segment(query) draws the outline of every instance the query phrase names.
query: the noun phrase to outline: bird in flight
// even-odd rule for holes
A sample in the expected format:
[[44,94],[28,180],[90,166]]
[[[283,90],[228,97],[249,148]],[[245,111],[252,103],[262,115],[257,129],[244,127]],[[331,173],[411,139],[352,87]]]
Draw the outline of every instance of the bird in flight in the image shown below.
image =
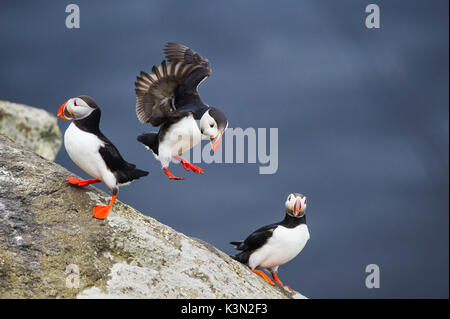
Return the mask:
[[151,75],[142,70],[135,83],[135,91],[137,99],[136,106],[137,116],[140,122],[147,123],[160,128],[158,132],[145,133],[136,138],[153,152],[154,156],[160,161],[164,172],[171,180],[181,180],[185,178],[175,176],[167,169],[173,157],[180,162],[187,172],[190,168],[194,173],[205,173],[202,169],[190,163],[179,155],[192,148],[203,139],[209,139],[214,153],[218,149],[222,136],[228,125],[228,121],[222,111],[215,107],[211,107],[203,102],[198,91],[198,87],[201,82],[211,75],[211,68],[208,60],[185,45],[174,43],[167,43],[164,50],[168,64],[165,60],[158,66],[153,66]]

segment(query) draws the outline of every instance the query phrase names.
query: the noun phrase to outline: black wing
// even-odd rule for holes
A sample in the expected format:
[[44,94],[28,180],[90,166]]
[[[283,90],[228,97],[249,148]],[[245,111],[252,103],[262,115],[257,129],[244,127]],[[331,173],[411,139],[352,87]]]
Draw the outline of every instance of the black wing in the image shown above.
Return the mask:
[[167,59],[171,63],[181,62],[197,66],[198,68],[188,75],[184,81],[177,87],[175,97],[175,107],[179,108],[185,105],[193,104],[196,105],[205,105],[201,100],[197,89],[199,84],[207,77],[211,75],[211,69],[209,60],[205,58],[185,45],[170,42],[166,44],[164,51]]
[[125,161],[117,149],[105,136],[100,136],[101,140],[103,141],[104,145],[105,146],[101,147],[99,151],[106,164],[111,171],[117,171],[115,170],[126,168],[129,163]]
[[186,115],[176,110],[172,104],[172,100],[175,95],[175,91],[179,85],[183,83],[186,78],[201,66],[182,62],[174,62],[167,65],[164,60],[159,67],[153,66],[151,74],[141,71],[135,83],[135,91],[137,99],[136,106],[136,111],[138,119],[143,123],[150,123],[154,126],[158,126],[167,121],[167,120],[180,118]]
[[126,183],[138,178],[148,175],[148,172],[137,169],[135,165],[127,162],[123,158],[117,149],[104,135],[100,133],[100,139],[104,142],[104,146],[99,148],[99,152],[106,164],[109,169],[113,172],[116,177],[119,184]]
[[279,224],[272,224],[260,228],[255,231],[251,234],[242,242],[233,242],[230,244],[236,245],[238,250],[251,251],[255,250],[263,246],[267,241],[271,237],[274,230]]

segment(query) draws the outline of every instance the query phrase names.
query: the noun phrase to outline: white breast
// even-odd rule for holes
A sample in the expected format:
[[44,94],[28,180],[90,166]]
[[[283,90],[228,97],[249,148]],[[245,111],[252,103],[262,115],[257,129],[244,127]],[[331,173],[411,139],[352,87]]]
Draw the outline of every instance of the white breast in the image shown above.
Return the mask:
[[176,155],[184,152],[190,149],[201,141],[201,133],[197,124],[192,115],[183,118],[178,122],[172,125],[164,137],[163,143],[171,144],[173,153],[172,155]]
[[200,142],[202,138],[202,135],[198,126],[192,115],[190,115],[181,119],[179,122],[173,124],[168,130],[165,134],[159,146],[159,155],[158,157],[163,165],[168,164],[172,157],[172,156],[180,154],[190,149]]
[[270,237],[266,244],[252,253],[249,259],[249,266],[253,269],[257,267],[266,268],[273,268],[288,262],[297,256],[305,246],[310,237],[308,229],[306,224],[302,224],[294,228],[287,228],[279,225],[273,232],[272,237]]
[[73,162],[89,175],[97,179],[104,181],[111,190],[116,184],[116,178],[108,169],[104,161],[99,152],[100,147],[104,146],[104,143],[95,135],[81,130],[72,122],[64,134],[64,142],[67,153]]

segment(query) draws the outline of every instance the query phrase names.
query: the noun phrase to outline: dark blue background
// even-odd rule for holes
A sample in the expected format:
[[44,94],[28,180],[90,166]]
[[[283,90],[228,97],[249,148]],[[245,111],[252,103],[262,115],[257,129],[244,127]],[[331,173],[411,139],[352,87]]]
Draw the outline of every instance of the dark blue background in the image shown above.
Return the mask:
[[[448,297],[449,247],[448,191],[449,187],[448,1],[375,1],[381,7],[381,29],[368,29],[364,26],[366,1],[237,1],[77,1],[81,10],[81,29],[65,28],[65,7],[71,2],[29,1],[2,1],[0,5],[0,99],[32,105],[54,113],[67,98],[83,94],[91,95],[103,109],[101,128],[128,160],[149,171],[150,176],[121,189],[119,199],[181,232],[207,241],[228,253],[234,252],[227,242],[243,238],[257,227],[280,220],[284,215],[283,204],[290,191],[308,195],[309,205],[307,215],[311,239],[301,254],[293,261],[280,268],[280,278],[307,296],[314,298],[371,298]],[[259,175],[257,164],[199,164],[207,171],[204,176],[185,173],[180,165],[171,165],[174,173],[188,178],[182,182],[169,181],[161,172],[159,162],[135,140],[137,135],[152,128],[138,122],[135,113],[134,79],[140,70],[148,70],[163,59],[162,48],[167,40],[187,44],[210,59],[214,74],[201,85],[200,92],[205,101],[222,109],[229,119],[230,127],[279,127],[279,169],[275,175]],[[372,263],[378,264],[381,271],[381,289],[365,288],[365,266]],[[70,160],[63,148],[55,161],[86,177]],[[60,120],[63,132],[70,122]]]

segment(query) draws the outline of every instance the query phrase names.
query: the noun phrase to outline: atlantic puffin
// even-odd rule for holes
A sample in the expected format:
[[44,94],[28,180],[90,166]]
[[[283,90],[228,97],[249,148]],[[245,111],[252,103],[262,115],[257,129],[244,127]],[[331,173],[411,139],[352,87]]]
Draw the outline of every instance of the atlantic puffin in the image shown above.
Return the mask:
[[181,162],[186,171],[190,169],[196,173],[205,173],[202,169],[193,165],[178,155],[194,147],[204,138],[209,138],[213,152],[217,151],[222,136],[228,125],[228,121],[222,111],[217,108],[209,106],[202,101],[198,92],[198,85],[211,74],[210,61],[185,45],[174,43],[167,43],[164,50],[168,65],[164,59],[158,67],[153,66],[151,75],[142,70],[135,83],[136,103],[136,111],[139,122],[148,123],[156,127],[160,126],[159,132],[147,133],[138,136],[137,140],[145,145],[161,163],[162,169],[171,180],[180,180],[184,179],[173,175],[168,169],[170,161],[174,158]]
[[285,203],[286,214],[284,219],[280,222],[265,226],[258,229],[250,235],[243,241],[237,241],[229,243],[235,245],[237,250],[243,251],[232,257],[236,260],[248,266],[255,273],[262,276],[270,285],[275,285],[273,281],[261,270],[256,268],[267,269],[271,274],[274,281],[284,287],[277,274],[279,266],[288,262],[297,256],[303,249],[310,237],[306,221],[305,213],[307,205],[307,197],[297,193],[293,193],[288,196]]
[[83,180],[68,176],[67,182],[79,186],[85,186],[93,183],[104,182],[113,196],[110,202],[107,206],[98,205],[93,208],[93,216],[98,219],[105,219],[117,197],[119,185],[125,185],[136,179],[148,175],[148,172],[137,169],[135,165],[125,161],[115,146],[101,132],[99,128],[99,124],[101,113],[100,109],[94,100],[88,96],[82,95],[68,100],[58,109],[57,117],[68,120],[73,120],[64,134],[64,143],[66,151],[73,162],[94,179]]

